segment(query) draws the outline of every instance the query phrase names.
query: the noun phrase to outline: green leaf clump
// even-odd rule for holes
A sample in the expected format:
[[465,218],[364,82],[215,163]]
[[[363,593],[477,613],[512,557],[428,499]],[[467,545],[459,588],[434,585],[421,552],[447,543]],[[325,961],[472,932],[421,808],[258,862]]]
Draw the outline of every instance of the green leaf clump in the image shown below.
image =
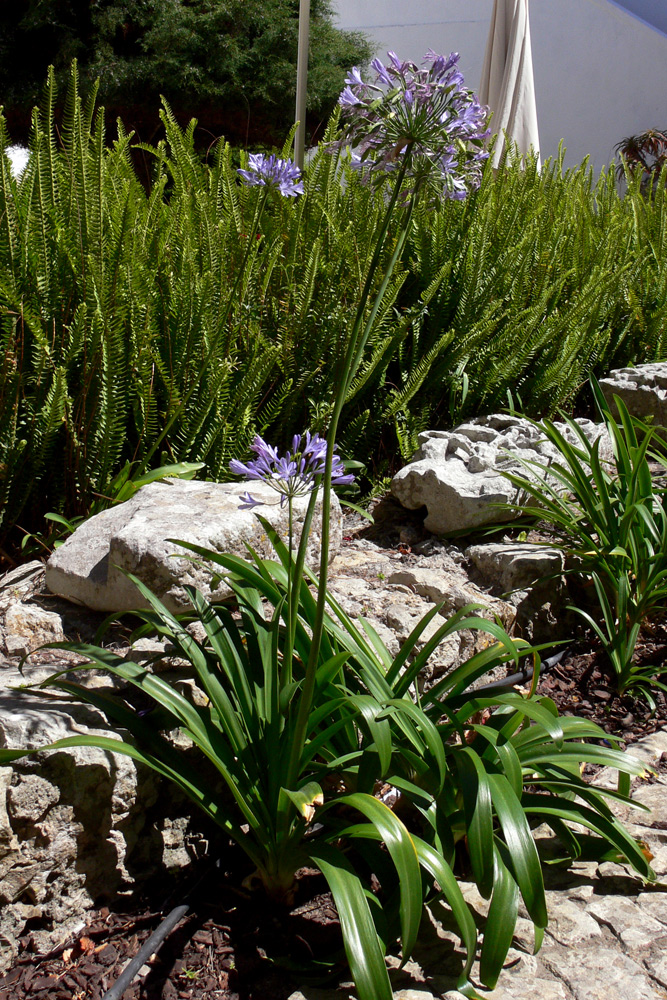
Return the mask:
[[[160,711],[138,712],[117,688],[89,687],[61,672],[43,682],[100,709],[123,737],[76,736],[36,749],[0,750],[0,764],[38,751],[90,745],[132,757],[179,786],[215,824],[245,852],[255,869],[247,884],[259,884],[272,899],[289,905],[300,867],[317,867],[327,879],[339,913],[346,955],[361,1000],[391,1000],[392,991],[383,956],[397,941],[406,962],[415,946],[423,907],[441,902],[458,928],[464,952],[458,986],[467,996],[478,997],[469,977],[477,952],[477,927],[457,881],[464,874],[490,903],[480,954],[480,977],[486,987],[495,986],[512,940],[520,899],[534,925],[536,950],[548,921],[541,862],[531,830],[544,822],[559,840],[563,857],[573,859],[590,850],[628,861],[646,880],[654,877],[641,848],[613,815],[607,800],[632,803],[622,791],[588,785],[580,775],[583,761],[616,768],[623,776],[643,773],[641,761],[602,744],[610,738],[595,723],[559,716],[550,699],[513,693],[491,695],[473,687],[489,670],[531,654],[539,671],[539,653],[466,608],[442,624],[418,653],[421,635],[442,609],[438,605],[417,625],[394,660],[368,621],[353,622],[329,593],[304,739],[299,741],[299,706],[318,605],[305,579],[291,574],[299,593],[292,643],[289,606],[290,553],[273,532],[277,558],[245,560],[191,545],[185,546],[220,571],[234,592],[237,611],[186,587],[193,611],[175,616],[138,580],[132,577],[148,610],[136,613],[143,624],[134,635],[158,634],[192,667],[197,695],[189,698],[149,667],[88,644],[56,644],[88,657],[88,667],[101,669],[150,698]],[[421,694],[416,679],[438,643],[458,630],[487,629],[493,642]],[[168,738],[175,728],[188,738],[212,768],[214,779]],[[191,623],[199,622],[201,639],[193,638]]]
[[657,428],[631,416],[621,397],[613,396],[613,408],[605,399],[599,386],[593,379],[592,388],[597,408],[614,457],[610,460],[600,453],[606,442],[602,436],[591,442],[576,421],[566,418],[564,429],[546,419],[542,424],[546,438],[560,453],[557,461],[548,463],[520,460],[525,474],[502,473],[517,487],[523,499],[510,506],[514,512],[537,518],[547,523],[555,533],[554,543],[568,556],[569,572],[592,581],[598,605],[597,610],[582,605],[574,608],[596,634],[607,654],[618,694],[641,693],[655,711],[652,689],[667,689],[663,664],[639,664],[633,659],[641,628],[652,613],[663,611],[667,597],[667,529],[666,490],[663,480],[650,468],[665,468],[667,461]]

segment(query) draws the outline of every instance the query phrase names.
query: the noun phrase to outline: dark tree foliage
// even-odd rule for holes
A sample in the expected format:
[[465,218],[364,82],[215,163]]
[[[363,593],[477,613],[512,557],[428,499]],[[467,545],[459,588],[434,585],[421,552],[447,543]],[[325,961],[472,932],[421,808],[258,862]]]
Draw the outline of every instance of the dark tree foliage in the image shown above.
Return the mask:
[[[28,111],[38,99],[49,65],[54,65],[58,82],[67,82],[71,60],[77,58],[83,88],[100,78],[99,99],[112,119],[119,115],[127,126],[137,129],[142,139],[151,140],[158,125],[156,110],[163,95],[180,118],[197,117],[203,130],[245,143],[282,141],[294,115],[299,0],[18,0],[0,4],[0,98],[15,138],[26,132]],[[327,119],[342,88],[345,71],[352,65],[365,63],[371,52],[362,35],[337,30],[334,25],[329,0],[311,0],[311,37],[309,58],[308,113],[311,132]]]

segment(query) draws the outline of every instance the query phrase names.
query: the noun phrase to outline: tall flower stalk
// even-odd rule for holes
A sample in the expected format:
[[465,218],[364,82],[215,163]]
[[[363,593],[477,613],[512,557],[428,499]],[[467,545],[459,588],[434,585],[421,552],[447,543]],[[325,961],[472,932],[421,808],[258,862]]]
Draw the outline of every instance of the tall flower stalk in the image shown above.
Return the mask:
[[[335,148],[349,147],[354,164],[364,177],[380,183],[388,175],[394,179],[341,366],[331,416],[327,430],[328,446],[323,478],[321,545],[316,620],[292,748],[289,777],[295,779],[313,694],[327,598],[328,556],[330,533],[330,497],[333,475],[336,436],[341,413],[397,262],[402,255],[416,201],[423,193],[435,197],[462,199],[480,184],[481,166],[488,155],[483,147],[489,110],[481,106],[472,92],[464,88],[463,78],[456,68],[459,58],[455,52],[446,57],[429,52],[421,69],[411,62],[403,62],[391,51],[387,67],[378,59],[374,59],[375,83],[365,83],[357,67],[351,70],[339,100],[344,126]],[[400,218],[394,251],[369,310],[369,304],[388,233],[398,205],[403,201],[408,198]]]
[[[487,155],[483,147],[488,111],[464,85],[456,52],[444,57],[429,51],[421,68],[410,62],[403,62],[391,51],[388,66],[374,59],[375,81],[365,82],[358,68],[352,68],[338,102],[342,110],[343,129],[332,149],[350,149],[353,165],[367,182],[390,185],[387,203],[338,375],[336,392],[327,432],[328,445],[318,441],[317,477],[322,479],[321,547],[316,612],[311,643],[292,736],[286,787],[295,788],[311,714],[326,611],[331,513],[331,486],[341,479],[335,443],[340,416],[396,265],[403,251],[415,205],[420,197],[463,199],[480,184],[482,165]],[[294,566],[292,562],[292,501],[300,475],[290,452],[283,460],[259,438],[253,446],[259,457],[247,466],[232,462],[231,471],[280,485],[282,500],[289,502],[289,543],[287,641],[284,657],[292,656],[294,630],[308,535],[314,511],[315,493],[311,497]],[[372,296],[385,244],[398,207],[400,214],[394,250],[376,293]],[[283,176],[267,161],[262,161],[267,181],[283,194],[293,193],[282,188]],[[285,831],[289,824],[289,801],[280,819]],[[263,183],[256,175],[244,177],[248,183]],[[291,669],[283,663],[283,672]]]
[[[488,109],[481,106],[473,93],[465,88],[455,52],[446,57],[430,51],[421,68],[388,52],[389,64],[374,59],[375,81],[365,82],[356,66],[350,71],[339,99],[344,126],[332,149],[350,149],[352,164],[367,182],[390,184],[387,203],[337,378],[337,390],[327,431],[327,443],[308,439],[301,463],[317,441],[318,466],[306,461],[308,475],[322,480],[321,546],[316,616],[291,745],[286,787],[293,788],[296,781],[311,712],[326,610],[331,513],[330,504],[332,484],[342,482],[335,442],[340,416],[396,265],[404,249],[415,204],[420,197],[462,199],[479,186],[483,161],[489,156],[484,149]],[[292,562],[292,500],[299,490],[310,492],[312,482],[296,464],[299,443],[294,439],[293,452],[280,459],[276,451],[258,438],[253,447],[258,457],[247,465],[232,461],[231,470],[252,479],[261,478],[273,485],[289,505],[288,643],[283,656],[292,656],[294,628],[308,536],[314,511],[315,493],[311,497],[294,566]],[[284,195],[293,195],[296,169],[282,168],[273,158],[251,157],[249,171],[239,171],[246,183],[266,185]],[[390,227],[396,216],[397,206],[401,210],[394,250],[372,302],[371,298]],[[248,495],[243,506],[256,506]],[[287,811],[282,815],[283,826],[288,827]]]

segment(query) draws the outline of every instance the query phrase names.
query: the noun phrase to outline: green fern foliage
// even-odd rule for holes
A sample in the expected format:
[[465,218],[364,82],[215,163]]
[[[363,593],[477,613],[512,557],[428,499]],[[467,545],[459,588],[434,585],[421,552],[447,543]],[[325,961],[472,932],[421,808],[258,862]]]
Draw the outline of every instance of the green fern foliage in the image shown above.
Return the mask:
[[451,418],[446,407],[456,387],[452,379],[463,364],[469,389],[456,418],[503,408],[509,391],[519,395],[528,414],[540,416],[572,404],[591,371],[601,376],[615,367],[665,358],[665,339],[665,199],[664,190],[647,199],[633,182],[623,198],[618,194],[612,170],[595,181],[587,163],[564,173],[561,157],[537,171],[535,163],[522,170],[516,159],[505,163],[496,174],[489,168],[480,190],[465,206],[446,204],[435,217],[419,219],[412,245],[413,288],[424,289],[446,268],[425,322],[414,328],[408,364],[401,367],[401,385],[407,387],[427,355],[430,367],[420,390],[423,419],[437,427]]
[[[11,141],[0,116],[0,548],[13,551],[23,532],[41,531],[45,511],[83,516],[111,492],[113,480],[129,461],[137,470],[170,462],[204,462],[208,478],[224,479],[230,458],[243,455],[257,432],[282,445],[301,429],[326,430],[330,400],[383,212],[383,192],[363,186],[342,155],[319,148],[307,168],[305,197],[271,202],[256,224],[259,190],[237,183],[238,155],[220,140],[203,161],[193,145],[194,123],[182,130],[168,106],[161,111],[165,137],[155,147],[135,148],[119,121],[116,139],[105,135],[103,114],[79,96],[75,64],[64,114],[56,129],[54,78],[48,79],[41,105],[33,114],[29,164],[16,180],[4,151]],[[377,480],[412,453],[421,430],[506,406],[508,389],[532,415],[547,413],[572,402],[589,375],[632,362],[663,358],[667,350],[667,230],[664,187],[647,195],[631,180],[622,198],[610,172],[595,182],[586,166],[564,173],[561,161],[524,169],[510,156],[498,173],[488,169],[480,190],[465,203],[448,202],[414,217],[408,246],[383,297],[359,372],[349,392],[339,442],[343,455],[360,460]],[[149,191],[141,184],[131,162],[137,151],[154,165]]]

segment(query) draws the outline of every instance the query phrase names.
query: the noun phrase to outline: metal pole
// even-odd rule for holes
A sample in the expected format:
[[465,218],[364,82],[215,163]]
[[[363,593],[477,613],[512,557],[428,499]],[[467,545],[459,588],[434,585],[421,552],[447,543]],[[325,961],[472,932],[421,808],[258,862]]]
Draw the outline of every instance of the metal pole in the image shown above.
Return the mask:
[[297,65],[296,102],[295,120],[298,124],[294,142],[294,159],[297,167],[303,170],[305,149],[307,76],[308,66],[309,33],[310,15],[310,0],[300,0]]

